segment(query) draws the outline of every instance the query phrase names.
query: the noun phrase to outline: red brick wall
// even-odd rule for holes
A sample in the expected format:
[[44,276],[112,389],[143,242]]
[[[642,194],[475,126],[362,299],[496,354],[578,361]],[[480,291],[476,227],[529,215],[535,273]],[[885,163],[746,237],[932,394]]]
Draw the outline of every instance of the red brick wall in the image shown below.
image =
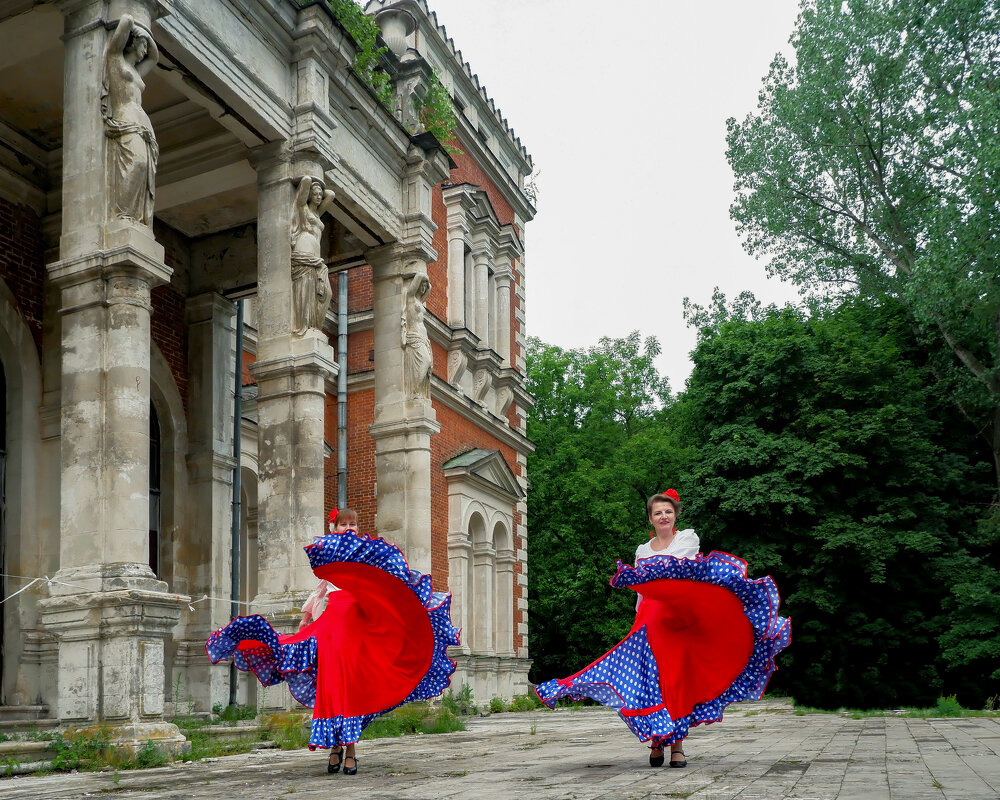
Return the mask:
[[28,327],[35,342],[39,357],[41,357],[43,300],[43,288],[45,276],[45,264],[40,221],[32,210],[0,198],[0,276],[5,282],[15,298],[18,310]]
[[360,531],[375,535],[375,442],[368,430],[374,419],[374,389],[367,389],[348,394],[348,429],[347,433],[348,473],[348,486],[347,493],[348,505],[358,512]]
[[466,153],[452,157],[458,166],[450,171],[449,183],[469,183],[477,186],[486,192],[501,225],[513,224],[514,220],[513,209],[493,183],[489,181],[484,170]]
[[375,362],[371,360],[374,348],[374,331],[370,329],[350,334],[348,338],[348,374],[373,371]]
[[188,405],[188,365],[187,361],[188,343],[187,327],[185,317],[185,298],[171,284],[154,288],[151,294],[153,310],[151,321],[152,338],[167,361],[186,410]]
[[442,189],[440,184],[434,187],[432,194],[432,220],[437,226],[432,241],[432,245],[437,253],[438,259],[427,266],[428,276],[432,286],[432,290],[426,301],[427,309],[441,320],[448,320],[448,256],[447,231],[447,210],[443,202]]
[[338,482],[337,477],[337,441],[338,407],[336,394],[327,393],[325,399],[324,422],[324,439],[333,449],[333,453],[324,460],[324,505],[327,512],[337,507]]
[[350,313],[371,310],[373,306],[373,292],[372,269],[369,264],[349,270],[348,295],[348,309]]

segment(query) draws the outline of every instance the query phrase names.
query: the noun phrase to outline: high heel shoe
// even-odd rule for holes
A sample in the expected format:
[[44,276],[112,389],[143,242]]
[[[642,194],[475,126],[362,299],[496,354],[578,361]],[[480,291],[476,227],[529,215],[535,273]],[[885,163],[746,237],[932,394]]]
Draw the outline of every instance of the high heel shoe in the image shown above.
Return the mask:
[[[330,757],[328,761],[328,774],[335,774],[340,770],[343,759],[343,748],[339,748],[335,750],[331,749]],[[335,764],[332,759],[335,754],[338,758]]]
[[[353,775],[357,774],[358,770],[358,759],[353,756],[345,756],[344,760],[345,764],[343,769],[344,775]],[[354,761],[354,767],[349,767],[346,765],[346,761],[348,758]]]
[[687,766],[686,758],[676,761],[672,758],[675,754],[679,754],[683,757],[685,756],[684,752],[680,750],[675,751],[671,751],[671,758],[669,762],[670,767],[679,768],[683,768]]
[[[663,765],[664,761],[664,755],[663,748],[651,746],[650,748],[651,752],[649,758],[649,763],[651,767],[659,767]],[[655,751],[659,750],[659,755],[655,755]]]

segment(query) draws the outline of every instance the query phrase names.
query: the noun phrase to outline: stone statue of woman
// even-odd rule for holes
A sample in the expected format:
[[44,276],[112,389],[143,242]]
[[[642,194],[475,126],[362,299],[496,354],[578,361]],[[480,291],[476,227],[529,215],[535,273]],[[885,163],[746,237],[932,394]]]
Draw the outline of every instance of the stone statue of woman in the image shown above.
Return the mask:
[[128,14],[122,16],[106,47],[102,107],[106,135],[109,139],[108,168],[111,216],[152,225],[158,147],[151,123],[141,104],[141,96],[145,86],[143,78],[158,61],[158,49],[150,33],[136,23]]
[[417,272],[412,276],[406,289],[401,317],[404,377],[404,388],[407,399],[429,398],[430,379],[433,363],[432,352],[424,321],[425,313],[425,300],[432,288],[426,272]]
[[332,295],[328,268],[321,254],[321,237],[325,226],[321,217],[330,207],[334,198],[334,191],[326,190],[322,180],[304,175],[299,182],[294,202],[290,234],[292,251],[291,262],[293,321],[294,334],[303,335],[309,328],[322,329]]

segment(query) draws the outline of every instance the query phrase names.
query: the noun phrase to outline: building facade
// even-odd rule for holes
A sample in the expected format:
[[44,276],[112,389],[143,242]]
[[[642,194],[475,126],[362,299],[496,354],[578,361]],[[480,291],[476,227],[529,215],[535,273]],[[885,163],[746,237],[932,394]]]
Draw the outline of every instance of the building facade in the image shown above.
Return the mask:
[[[424,0],[371,0],[365,8],[390,49],[379,60],[391,80],[392,100],[385,103],[353,69],[359,44],[324,2],[303,0],[11,0],[0,5],[0,364],[2,517],[2,713],[47,715],[65,725],[118,725],[120,739],[180,739],[167,720],[175,710],[207,711],[230,698],[229,669],[206,660],[204,639],[237,612],[266,614],[276,628],[292,629],[314,580],[301,548],[323,529],[328,508],[346,504],[359,510],[362,530],[398,543],[413,567],[434,575],[435,589],[454,592],[453,621],[464,630],[453,685],[470,684],[479,703],[528,690],[526,460],[525,413],[532,403],[524,388],[525,225],[532,218],[531,159]],[[458,113],[451,153],[422,126],[417,108],[435,79],[448,89]],[[243,677],[237,699],[277,708],[289,703],[283,687],[260,692]]]

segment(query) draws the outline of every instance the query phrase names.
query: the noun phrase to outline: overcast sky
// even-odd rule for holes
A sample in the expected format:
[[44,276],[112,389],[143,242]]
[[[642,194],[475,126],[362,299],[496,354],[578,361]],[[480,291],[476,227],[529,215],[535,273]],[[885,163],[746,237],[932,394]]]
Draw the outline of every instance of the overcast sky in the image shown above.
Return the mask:
[[594,346],[602,336],[621,337],[635,329],[658,338],[665,351],[656,364],[675,392],[683,389],[691,368],[689,356],[696,335],[682,320],[682,298],[706,305],[716,285],[730,298],[747,288],[769,303],[798,299],[794,287],[766,277],[764,266],[743,251],[728,212],[732,197],[732,176],[725,158],[725,120],[754,111],[761,82],[776,51],[790,52],[788,41],[796,19],[798,0],[630,0],[427,0],[533,158],[538,175],[538,214],[526,229],[527,333],[564,348]]

